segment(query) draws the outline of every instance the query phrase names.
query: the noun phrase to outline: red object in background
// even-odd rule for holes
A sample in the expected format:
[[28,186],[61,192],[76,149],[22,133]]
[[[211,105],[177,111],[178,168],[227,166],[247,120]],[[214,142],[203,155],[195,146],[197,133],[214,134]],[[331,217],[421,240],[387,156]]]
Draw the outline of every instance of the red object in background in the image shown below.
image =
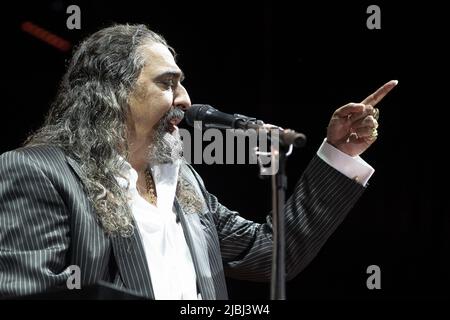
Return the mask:
[[48,31],[43,28],[36,25],[31,22],[27,21],[22,23],[21,26],[22,31],[26,32],[37,38],[58,49],[61,51],[66,52],[70,50],[73,45],[68,41]]

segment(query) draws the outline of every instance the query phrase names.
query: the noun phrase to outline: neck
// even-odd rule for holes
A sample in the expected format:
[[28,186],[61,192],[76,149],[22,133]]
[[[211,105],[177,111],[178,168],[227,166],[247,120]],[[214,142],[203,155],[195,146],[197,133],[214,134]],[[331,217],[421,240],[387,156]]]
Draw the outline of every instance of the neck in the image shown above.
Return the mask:
[[151,143],[150,139],[131,139],[129,146],[129,157],[128,161],[132,167],[136,170],[139,175],[145,172],[148,166],[148,156],[149,148]]

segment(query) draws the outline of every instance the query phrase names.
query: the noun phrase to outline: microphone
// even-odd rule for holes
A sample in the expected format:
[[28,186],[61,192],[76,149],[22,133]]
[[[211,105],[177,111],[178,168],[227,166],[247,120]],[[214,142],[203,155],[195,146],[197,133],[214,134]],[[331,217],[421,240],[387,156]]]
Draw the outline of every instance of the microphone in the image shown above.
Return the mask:
[[194,126],[194,121],[201,121],[203,128],[235,129],[247,129],[246,124],[250,121],[256,121],[256,118],[250,118],[246,116],[237,114],[229,114],[221,112],[209,105],[193,104],[185,113],[185,118],[188,125]]
[[194,121],[201,121],[203,128],[234,129],[241,129],[246,130],[250,129],[259,130],[271,130],[278,129],[280,136],[280,142],[287,146],[292,145],[299,148],[304,146],[306,142],[306,136],[303,134],[290,129],[283,129],[277,126],[269,125],[253,118],[238,114],[227,114],[216,109],[209,105],[199,104],[193,104],[185,113],[185,117],[187,124],[193,127],[194,125]]

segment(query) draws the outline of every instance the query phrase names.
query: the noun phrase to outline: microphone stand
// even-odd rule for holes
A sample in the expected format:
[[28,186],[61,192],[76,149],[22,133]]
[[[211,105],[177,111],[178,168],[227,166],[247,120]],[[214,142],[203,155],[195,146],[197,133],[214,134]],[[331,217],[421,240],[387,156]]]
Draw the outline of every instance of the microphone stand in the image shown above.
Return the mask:
[[[304,146],[306,142],[306,136],[289,129],[283,129],[274,125],[266,124],[259,120],[238,114],[230,115],[220,113],[215,109],[206,105],[197,105],[196,112],[188,122],[192,124],[197,117],[204,117],[209,112],[209,123],[202,125],[206,128],[210,127],[226,129],[242,129],[244,130],[253,129],[257,131],[262,130],[274,133],[274,137],[267,135],[272,144],[271,147],[271,152],[260,152],[257,147],[255,151],[260,167],[260,176],[272,175],[272,214],[273,236],[273,256],[272,263],[271,296],[272,300],[286,300],[285,283],[285,217],[284,213],[285,201],[285,196],[287,188],[286,163],[287,157],[291,154],[293,147],[299,148]],[[266,169],[258,156],[270,156],[272,167]],[[202,116],[197,114],[202,111]],[[274,169],[273,164],[278,166]]]
[[278,172],[274,175],[272,175],[272,214],[273,236],[272,272],[271,283],[271,300],[286,300],[285,284],[286,280],[285,279],[286,274],[285,265],[285,218],[284,214],[285,198],[287,187],[286,165],[287,153],[284,146],[281,146],[277,156],[279,165]]
[[[273,238],[272,270],[271,273],[271,300],[286,300],[286,287],[285,244],[285,216],[284,212],[287,187],[286,162],[288,156],[291,154],[293,147],[300,147],[304,146],[306,139],[305,135],[299,134],[292,130],[279,130],[279,138],[271,139],[276,145],[279,141],[279,148],[274,148],[272,144],[270,153],[272,165],[278,162],[278,169],[275,173],[272,169],[272,216]],[[267,169],[262,167],[260,162],[261,172],[268,173]],[[264,155],[268,155],[267,153],[257,152],[257,154]]]

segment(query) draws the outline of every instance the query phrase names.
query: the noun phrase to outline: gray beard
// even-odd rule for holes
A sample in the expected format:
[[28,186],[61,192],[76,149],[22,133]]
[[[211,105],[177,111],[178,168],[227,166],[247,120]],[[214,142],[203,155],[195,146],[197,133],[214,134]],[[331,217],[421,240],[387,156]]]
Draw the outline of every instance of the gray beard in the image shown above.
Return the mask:
[[[183,152],[183,144],[178,129],[171,133],[167,130],[170,126],[170,120],[174,118],[183,118],[184,114],[179,108],[172,108],[159,122],[155,130],[152,144],[149,148],[148,159],[150,164],[156,165],[161,164],[170,164],[182,158]],[[185,213],[200,213],[203,209],[203,203],[194,187],[180,175],[177,185],[176,194],[182,206]]]
[[170,120],[177,118],[183,118],[184,114],[179,108],[173,108],[161,118],[154,132],[153,141],[152,145],[149,148],[148,157],[149,163],[154,165],[172,163],[182,158],[183,150],[183,144],[178,129],[171,133],[167,130],[170,126]]

